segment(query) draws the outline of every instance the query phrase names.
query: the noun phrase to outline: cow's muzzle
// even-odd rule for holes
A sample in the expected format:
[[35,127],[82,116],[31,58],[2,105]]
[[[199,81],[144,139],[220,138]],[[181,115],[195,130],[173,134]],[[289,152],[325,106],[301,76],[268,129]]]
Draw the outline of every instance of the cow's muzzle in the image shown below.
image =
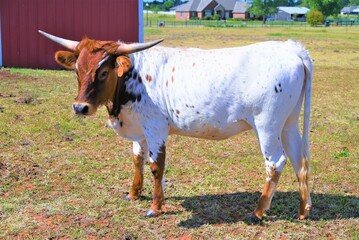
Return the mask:
[[75,114],[80,115],[88,115],[89,113],[89,106],[86,104],[74,103],[73,105],[73,109],[75,113]]

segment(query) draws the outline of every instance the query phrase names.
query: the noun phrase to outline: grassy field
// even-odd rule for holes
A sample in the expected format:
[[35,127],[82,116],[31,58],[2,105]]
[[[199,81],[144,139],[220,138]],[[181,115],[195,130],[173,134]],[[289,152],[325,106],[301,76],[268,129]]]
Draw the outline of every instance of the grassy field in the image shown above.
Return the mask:
[[297,40],[304,44],[310,52],[315,64],[313,84],[312,117],[310,140],[312,153],[310,186],[312,190],[313,209],[309,219],[302,221],[292,219],[292,215],[297,211],[298,203],[297,183],[290,163],[285,168],[271,206],[261,225],[247,225],[244,221],[245,215],[254,209],[265,181],[265,169],[255,136],[251,130],[225,141],[216,142],[173,136],[169,137],[168,146],[165,195],[166,199],[166,212],[159,217],[149,219],[144,216],[152,201],[152,177],[149,168],[145,172],[145,190],[140,201],[128,202],[123,200],[132,183],[133,170],[131,156],[131,143],[117,137],[107,125],[105,109],[101,109],[96,116],[85,118],[74,117],[71,106],[77,90],[74,72],[19,69],[0,69],[0,239],[359,239],[359,28],[313,28],[309,27],[287,28],[236,29],[194,28],[146,28],[145,33],[146,41],[164,38],[163,46],[214,48],[238,46],[265,40],[284,40],[290,38]]

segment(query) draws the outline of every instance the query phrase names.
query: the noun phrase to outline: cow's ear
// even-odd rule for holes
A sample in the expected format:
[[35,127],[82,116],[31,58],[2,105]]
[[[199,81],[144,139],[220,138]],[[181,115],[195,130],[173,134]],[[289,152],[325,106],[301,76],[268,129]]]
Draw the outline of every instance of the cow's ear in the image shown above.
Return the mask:
[[56,62],[57,62],[64,67],[68,69],[75,69],[77,58],[73,52],[65,51],[58,51],[57,53],[56,51],[55,58]]
[[118,56],[116,59],[116,64],[117,62],[118,69],[117,71],[118,77],[122,77],[123,75],[124,74],[131,69],[132,66],[130,58],[129,58],[126,56]]

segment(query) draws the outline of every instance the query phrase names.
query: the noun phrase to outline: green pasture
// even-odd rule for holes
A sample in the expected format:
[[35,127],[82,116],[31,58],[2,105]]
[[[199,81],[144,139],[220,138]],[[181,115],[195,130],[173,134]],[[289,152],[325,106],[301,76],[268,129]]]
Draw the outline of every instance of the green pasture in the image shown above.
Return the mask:
[[163,46],[182,47],[218,48],[240,46],[261,41],[294,39],[301,42],[309,51],[314,61],[313,93],[310,137],[311,149],[311,184],[313,207],[309,219],[301,221],[291,218],[299,206],[297,181],[290,163],[285,167],[270,209],[260,225],[247,225],[243,219],[255,208],[266,178],[264,165],[254,133],[249,131],[224,141],[211,141],[175,136],[170,136],[167,147],[167,167],[165,175],[165,192],[166,202],[164,214],[157,218],[145,218],[145,211],[151,206],[153,180],[150,170],[146,166],[144,192],[140,200],[129,202],[123,200],[131,186],[133,174],[131,143],[118,137],[107,125],[105,108],[101,108],[96,116],[80,118],[73,115],[71,106],[78,90],[74,72],[68,71],[59,71],[5,68],[0,69],[0,239],[359,239],[359,223],[359,27],[295,27],[233,28],[158,28],[145,28],[145,41],[164,38]]

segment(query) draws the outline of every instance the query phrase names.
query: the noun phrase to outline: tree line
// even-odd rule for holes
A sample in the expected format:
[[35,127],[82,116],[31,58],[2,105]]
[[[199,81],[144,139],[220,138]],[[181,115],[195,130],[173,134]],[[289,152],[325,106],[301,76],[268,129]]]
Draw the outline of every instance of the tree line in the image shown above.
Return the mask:
[[359,0],[297,0],[299,1],[291,0],[253,0],[253,4],[250,11],[257,16],[262,16],[264,24],[266,20],[266,17],[272,15],[277,12],[277,7],[282,6],[303,6],[312,10],[308,13],[311,21],[314,17],[314,22],[308,22],[312,24],[323,22],[326,17],[333,15],[335,16],[339,14],[341,9],[346,6],[359,6]]

